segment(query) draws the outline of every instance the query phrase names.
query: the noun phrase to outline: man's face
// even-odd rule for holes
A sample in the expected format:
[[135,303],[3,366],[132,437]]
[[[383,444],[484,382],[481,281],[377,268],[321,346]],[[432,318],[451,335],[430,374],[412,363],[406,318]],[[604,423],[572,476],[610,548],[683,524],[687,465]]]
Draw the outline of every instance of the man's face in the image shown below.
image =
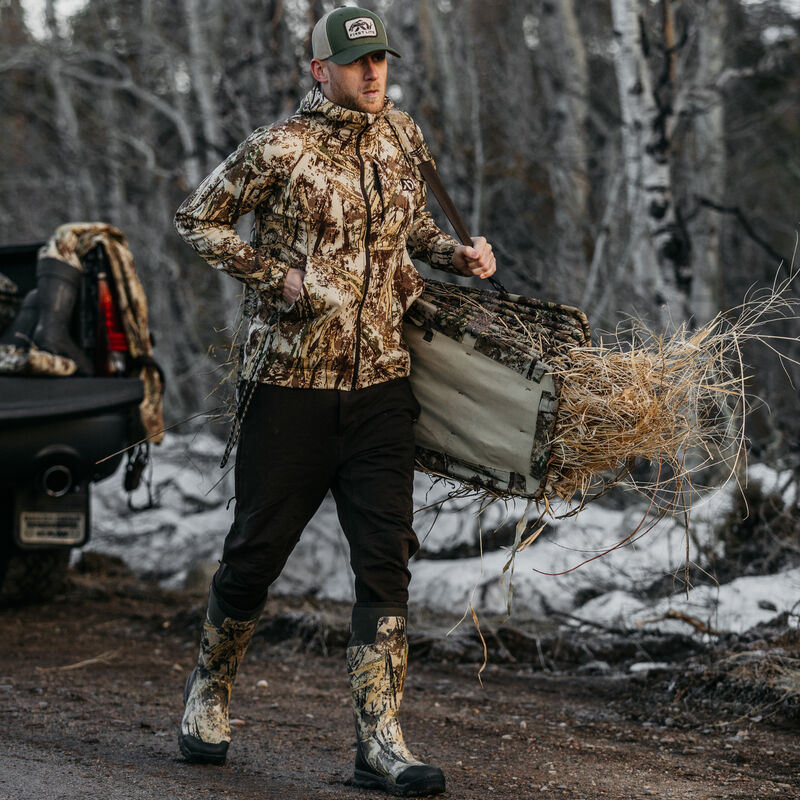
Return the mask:
[[323,92],[328,99],[339,105],[353,110],[370,113],[378,113],[384,107],[388,64],[385,51],[377,51],[366,55],[349,64],[338,65],[329,60],[322,61],[316,60],[312,62],[312,73],[322,86]]

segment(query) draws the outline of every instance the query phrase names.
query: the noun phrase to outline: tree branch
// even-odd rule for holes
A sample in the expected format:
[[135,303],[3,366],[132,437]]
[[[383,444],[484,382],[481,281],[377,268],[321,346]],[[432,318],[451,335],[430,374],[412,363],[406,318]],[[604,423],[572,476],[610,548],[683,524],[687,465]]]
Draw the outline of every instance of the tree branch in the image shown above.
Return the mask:
[[695,199],[700,206],[706,207],[721,213],[729,214],[735,217],[751,240],[757,244],[771,257],[786,267],[787,271],[789,271],[790,260],[778,252],[761,236],[757,233],[739,206],[725,206],[714,201],[704,196],[696,195]]

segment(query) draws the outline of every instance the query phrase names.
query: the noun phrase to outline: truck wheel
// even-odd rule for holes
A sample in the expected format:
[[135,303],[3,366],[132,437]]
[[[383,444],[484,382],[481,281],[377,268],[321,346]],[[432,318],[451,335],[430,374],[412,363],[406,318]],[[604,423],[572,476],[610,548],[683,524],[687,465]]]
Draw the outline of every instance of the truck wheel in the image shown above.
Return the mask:
[[6,539],[0,559],[0,606],[6,606],[48,601],[65,588],[70,552],[68,548],[30,550],[22,550]]
[[52,548],[32,550],[22,550],[13,541],[12,526],[11,497],[6,493],[0,493],[0,607],[48,600],[65,589],[67,572],[70,556],[70,548]]

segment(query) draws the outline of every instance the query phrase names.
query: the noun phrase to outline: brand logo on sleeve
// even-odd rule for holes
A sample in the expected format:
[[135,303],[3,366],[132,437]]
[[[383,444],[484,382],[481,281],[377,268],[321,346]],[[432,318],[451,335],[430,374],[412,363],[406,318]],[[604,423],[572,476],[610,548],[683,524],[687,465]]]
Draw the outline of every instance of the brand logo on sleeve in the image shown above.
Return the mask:
[[400,180],[401,188],[405,191],[413,191],[416,187],[415,181],[411,179],[405,178]]
[[345,22],[345,28],[348,39],[352,40],[367,37],[377,37],[377,32],[374,20],[368,17],[358,17]]

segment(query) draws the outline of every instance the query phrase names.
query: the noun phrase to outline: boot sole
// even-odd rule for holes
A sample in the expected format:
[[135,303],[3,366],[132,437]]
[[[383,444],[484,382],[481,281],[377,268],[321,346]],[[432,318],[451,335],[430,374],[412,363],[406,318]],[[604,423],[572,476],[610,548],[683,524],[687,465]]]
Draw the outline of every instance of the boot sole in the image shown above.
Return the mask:
[[363,788],[378,788],[390,794],[409,797],[437,795],[445,791],[445,781],[435,778],[423,779],[405,784],[397,784],[383,777],[370,772],[356,769],[354,773],[354,784]]
[[224,742],[217,744],[208,744],[190,735],[185,735],[179,732],[178,742],[180,750],[185,759],[191,763],[217,765],[224,765],[226,761],[228,743]]

